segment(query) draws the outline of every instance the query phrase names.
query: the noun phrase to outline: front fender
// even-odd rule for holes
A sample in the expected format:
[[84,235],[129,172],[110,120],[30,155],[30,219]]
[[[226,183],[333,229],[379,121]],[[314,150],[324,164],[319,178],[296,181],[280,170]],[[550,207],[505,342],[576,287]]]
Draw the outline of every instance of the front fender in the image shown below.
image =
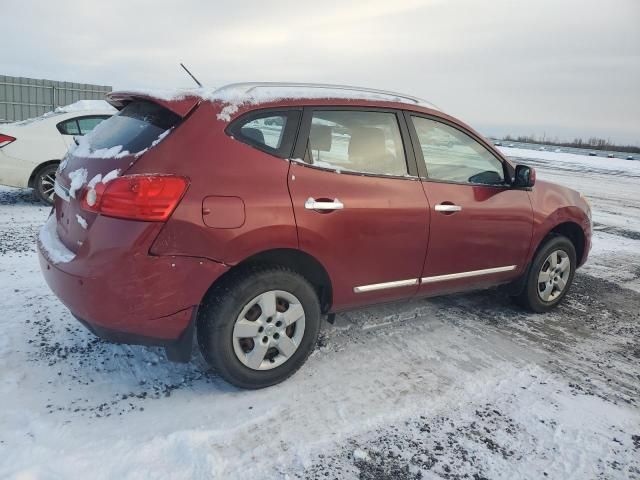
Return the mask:
[[531,245],[528,256],[528,262],[531,262],[536,252],[543,241],[553,230],[564,224],[575,224],[581,228],[584,235],[583,253],[578,266],[582,265],[586,262],[591,246],[591,236],[592,232],[590,219],[586,212],[581,208],[577,206],[565,206],[557,208],[547,215],[538,211],[534,211],[534,227]]

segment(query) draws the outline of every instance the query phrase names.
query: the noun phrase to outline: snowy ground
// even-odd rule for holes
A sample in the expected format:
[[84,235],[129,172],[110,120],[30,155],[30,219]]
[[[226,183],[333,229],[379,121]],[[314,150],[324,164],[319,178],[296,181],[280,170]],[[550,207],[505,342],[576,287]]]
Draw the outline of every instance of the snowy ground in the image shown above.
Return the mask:
[[507,155],[536,158],[523,161],[537,167],[539,176],[580,189],[593,202],[596,230],[590,262],[577,274],[573,289],[562,306],[548,315],[531,315],[516,309],[501,292],[493,291],[388,305],[339,315],[335,326],[325,324],[318,349],[298,374],[279,386],[254,392],[236,390],[205,370],[201,358],[186,366],[168,363],[159,349],[110,345],[97,339],[80,327],[49,291],[41,277],[33,245],[34,236],[49,210],[32,202],[28,190],[0,189],[0,282],[3,333],[0,337],[0,478],[175,478],[341,478],[381,479],[448,478],[640,478],[640,162],[592,158],[505,148]]

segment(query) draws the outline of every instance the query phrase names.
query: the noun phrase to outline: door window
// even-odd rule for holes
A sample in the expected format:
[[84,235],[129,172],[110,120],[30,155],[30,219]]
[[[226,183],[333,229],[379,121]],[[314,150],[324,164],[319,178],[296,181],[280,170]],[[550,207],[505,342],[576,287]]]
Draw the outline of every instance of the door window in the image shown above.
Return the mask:
[[318,110],[313,112],[305,161],[314,165],[340,171],[357,172],[384,175],[407,176],[407,165],[401,135],[395,113],[359,111],[330,111]]
[[429,179],[460,183],[483,184],[504,184],[504,170],[502,162],[481,144],[468,135],[457,129],[442,123],[426,118],[411,116],[427,169],[427,175]]

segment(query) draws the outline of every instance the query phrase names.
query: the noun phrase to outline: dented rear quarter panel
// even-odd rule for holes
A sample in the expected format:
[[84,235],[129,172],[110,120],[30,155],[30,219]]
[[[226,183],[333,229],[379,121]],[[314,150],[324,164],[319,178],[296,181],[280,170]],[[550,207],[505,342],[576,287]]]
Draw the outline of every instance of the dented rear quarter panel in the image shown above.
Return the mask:
[[[238,263],[256,253],[276,248],[298,248],[298,242],[295,220],[287,185],[289,162],[265,153],[233,139],[224,132],[229,123],[216,117],[220,110],[219,105],[204,101],[174,133],[138,161],[129,173],[165,173],[185,175],[191,182],[184,197],[152,246],[151,253],[157,255],[184,255],[202,257],[232,265]],[[238,199],[238,221],[226,221],[218,224],[209,216],[206,224],[203,218],[203,209],[211,199],[206,197],[224,197]]]

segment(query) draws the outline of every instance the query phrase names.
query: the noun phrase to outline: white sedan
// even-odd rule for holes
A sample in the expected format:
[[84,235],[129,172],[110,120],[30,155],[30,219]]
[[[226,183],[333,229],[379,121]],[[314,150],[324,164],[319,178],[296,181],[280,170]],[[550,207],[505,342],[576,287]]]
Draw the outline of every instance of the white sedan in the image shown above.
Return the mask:
[[36,118],[8,124],[0,124],[0,185],[24,188],[28,187],[33,188],[36,198],[50,205],[53,200],[55,176],[59,164],[69,148],[74,142],[74,137],[85,135],[95,128],[100,122],[114,114],[116,110],[103,100],[82,100],[73,104],[60,108]]

